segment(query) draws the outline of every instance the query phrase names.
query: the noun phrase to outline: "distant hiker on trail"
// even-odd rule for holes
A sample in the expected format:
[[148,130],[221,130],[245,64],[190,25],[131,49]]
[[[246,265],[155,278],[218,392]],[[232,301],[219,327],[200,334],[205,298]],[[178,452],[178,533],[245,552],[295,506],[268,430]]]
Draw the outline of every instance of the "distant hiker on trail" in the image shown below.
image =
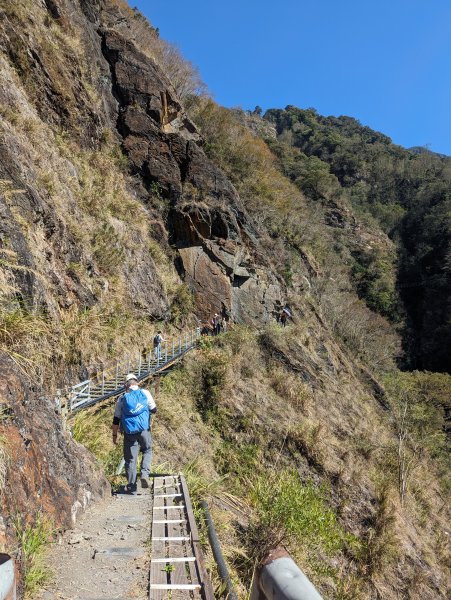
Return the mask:
[[151,423],[151,415],[156,414],[156,403],[148,390],[139,388],[136,375],[129,373],[126,377],[125,384],[126,392],[119,397],[115,408],[112,429],[113,444],[117,445],[117,438],[119,427],[124,436],[123,449],[127,480],[126,493],[136,493],[137,487],[137,460],[140,449],[143,454],[141,469],[141,487],[148,488],[152,454],[150,429]]
[[227,331],[228,325],[228,321],[226,317],[223,317],[221,323],[222,330],[225,334]]
[[209,336],[211,333],[211,329],[208,323],[202,326],[200,332],[201,336]]
[[289,308],[285,307],[280,314],[280,322],[282,326],[282,327],[286,327],[287,323],[288,317],[292,318],[292,314],[291,313],[288,309]]
[[288,317],[292,317],[291,313],[288,308],[285,307],[280,313],[279,316],[279,321],[283,328],[284,327],[286,326]]
[[156,360],[161,358],[161,346],[162,342],[166,341],[163,337],[161,331],[158,331],[153,340],[154,354],[154,359]]
[[218,335],[220,333],[221,329],[221,318],[218,313],[215,313],[214,317],[213,317],[211,322],[213,327],[213,333],[214,335]]

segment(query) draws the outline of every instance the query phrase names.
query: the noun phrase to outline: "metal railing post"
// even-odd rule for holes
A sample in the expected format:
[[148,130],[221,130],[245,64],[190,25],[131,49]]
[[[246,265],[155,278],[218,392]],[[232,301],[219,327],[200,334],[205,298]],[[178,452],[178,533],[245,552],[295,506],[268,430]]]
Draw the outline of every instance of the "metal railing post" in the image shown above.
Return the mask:
[[150,372],[151,359],[152,355],[152,351],[150,348],[146,351],[148,352],[147,367],[147,371]]
[[9,555],[0,553],[0,600],[16,600],[16,581],[14,561]]
[[313,585],[285,550],[280,547],[271,552],[267,556],[256,570],[250,595],[250,600],[323,600],[321,595],[317,591]]
[[179,340],[179,352],[181,355],[182,349],[182,339],[180,335]]
[[168,360],[168,346],[166,341],[165,343],[165,361],[167,364]]
[[115,379],[115,383],[117,389],[119,377],[119,363],[120,362],[116,361],[116,366]]
[[138,376],[142,375],[141,374],[142,360],[142,355],[140,352],[139,361],[138,372]]
[[172,342],[172,358],[174,358],[175,352],[175,341],[173,337]]
[[[101,390],[102,396],[104,395],[105,377],[105,373],[106,372],[102,371],[102,381]],[[88,385],[88,388],[90,388],[90,385]],[[90,391],[89,393],[89,398],[90,396]]]

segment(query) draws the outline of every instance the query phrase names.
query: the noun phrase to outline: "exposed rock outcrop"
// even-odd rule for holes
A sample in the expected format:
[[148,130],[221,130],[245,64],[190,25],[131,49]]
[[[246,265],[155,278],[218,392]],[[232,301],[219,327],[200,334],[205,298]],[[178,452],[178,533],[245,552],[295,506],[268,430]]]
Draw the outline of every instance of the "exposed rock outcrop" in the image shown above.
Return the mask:
[[[68,527],[74,526],[78,516],[90,501],[102,497],[109,492],[110,487],[99,467],[94,462],[92,455],[82,446],[72,440],[68,432],[64,430],[61,418],[56,412],[51,398],[40,396],[31,389],[25,378],[17,373],[17,368],[9,357],[0,355],[0,434],[3,450],[0,460],[0,472],[6,465],[8,474],[6,487],[0,491],[1,505],[0,517],[7,526],[5,532],[12,533],[11,518],[18,514],[31,523],[40,512],[56,524]],[[0,532],[0,550],[5,550],[5,537]]]
[[213,312],[218,311],[242,321],[257,319],[264,322],[281,307],[284,297],[283,285],[271,269],[270,262],[259,249],[258,235],[243,208],[236,191],[224,175],[205,155],[200,146],[201,139],[194,126],[185,115],[171,85],[159,68],[116,31],[103,30],[103,51],[111,67],[114,96],[118,99],[118,130],[123,137],[123,145],[131,161],[133,170],[140,175],[149,192],[161,195],[170,207],[167,225],[170,233],[170,241],[178,248],[182,273],[195,294],[200,317],[207,318]]

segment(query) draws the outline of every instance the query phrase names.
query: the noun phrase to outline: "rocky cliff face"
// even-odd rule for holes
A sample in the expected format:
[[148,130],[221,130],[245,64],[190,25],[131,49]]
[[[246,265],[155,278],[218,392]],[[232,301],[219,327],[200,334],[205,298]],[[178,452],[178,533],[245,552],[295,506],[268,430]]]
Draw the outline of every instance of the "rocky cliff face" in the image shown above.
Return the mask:
[[[184,112],[170,82],[154,62],[139,51],[130,40],[127,17],[129,9],[119,2],[54,0],[3,2],[0,11],[0,164],[1,316],[5,331],[0,344],[7,354],[20,353],[24,374],[18,372],[17,363],[3,359],[1,401],[7,416],[1,423],[8,460],[2,514],[17,510],[33,514],[42,509],[54,515],[56,523],[68,525],[90,496],[101,496],[107,487],[85,453],[64,434],[51,400],[55,388],[84,377],[93,361],[104,361],[130,343],[139,346],[148,334],[147,321],[169,317],[172,289],[184,279],[195,295],[198,317],[205,319],[217,311],[243,321],[265,321],[283,305],[284,285],[271,268],[271,261],[260,247],[259,236],[227,177],[203,154],[201,137]],[[173,247],[176,270],[155,262],[155,239],[166,248]],[[126,336],[131,322],[136,334]]]
[[258,236],[233,187],[224,175],[205,155],[201,147],[202,141],[193,124],[185,115],[170,83],[154,63],[140,52],[115,30],[102,29],[102,49],[111,69],[114,96],[118,101],[118,113],[117,126],[134,172],[140,176],[141,185],[149,192],[156,189],[170,207],[166,224],[170,242],[178,248],[179,262],[183,276],[195,294],[200,317],[205,318],[217,311],[244,321],[251,319],[265,320],[283,306],[283,286],[271,270],[270,261],[258,249]]
[[2,452],[0,458],[0,473],[6,480],[1,494],[0,547],[2,551],[9,549],[9,537],[13,535],[12,519],[20,515],[24,522],[32,523],[40,513],[57,526],[72,527],[80,514],[92,500],[97,500],[109,493],[110,487],[100,468],[95,465],[92,457],[86,449],[72,440],[65,430],[60,415],[56,412],[53,400],[30,389],[29,381],[17,371],[17,367],[10,358],[2,354],[0,361],[0,438],[2,442]]

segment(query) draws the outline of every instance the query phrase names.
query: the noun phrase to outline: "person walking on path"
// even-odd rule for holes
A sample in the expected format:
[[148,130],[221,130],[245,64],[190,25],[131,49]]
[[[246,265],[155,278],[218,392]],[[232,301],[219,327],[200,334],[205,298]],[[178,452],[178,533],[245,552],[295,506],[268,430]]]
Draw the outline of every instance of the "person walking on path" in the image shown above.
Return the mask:
[[218,313],[215,313],[215,314],[212,320],[213,331],[214,335],[219,335],[221,330],[221,318]]
[[125,385],[126,391],[117,401],[114,413],[112,428],[113,444],[117,444],[118,429],[124,434],[123,449],[127,481],[126,492],[131,493],[136,493],[137,487],[137,460],[140,449],[143,454],[141,469],[141,484],[143,488],[149,487],[148,479],[150,474],[151,460],[152,456],[150,428],[152,415],[156,413],[156,403],[148,390],[139,388],[136,375],[130,373],[126,376]]
[[163,337],[161,331],[157,331],[159,332],[154,336],[153,344],[154,348],[154,359],[156,360],[160,360],[161,358],[161,344],[166,341]]
[[287,322],[288,318],[292,318],[292,315],[290,311],[286,306],[281,312],[279,316],[279,322],[281,323],[282,327],[286,327]]

